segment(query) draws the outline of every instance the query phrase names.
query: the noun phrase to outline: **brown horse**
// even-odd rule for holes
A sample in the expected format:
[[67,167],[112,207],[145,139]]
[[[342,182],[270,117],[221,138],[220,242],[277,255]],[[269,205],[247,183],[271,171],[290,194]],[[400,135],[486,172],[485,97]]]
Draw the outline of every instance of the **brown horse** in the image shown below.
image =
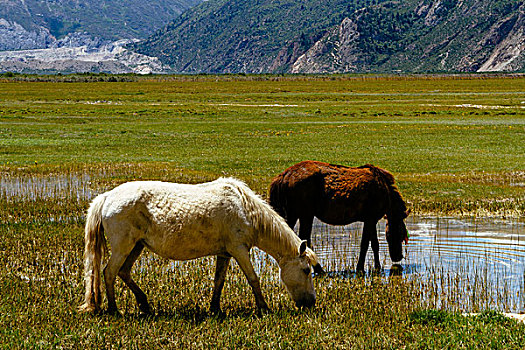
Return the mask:
[[381,266],[379,259],[379,245],[376,226],[378,221],[385,215],[387,219],[386,234],[390,256],[393,262],[398,262],[403,258],[402,249],[402,241],[408,242],[408,233],[403,220],[410,214],[395,183],[393,175],[387,171],[369,164],[358,167],[350,167],[314,161],[303,161],[290,167],[274,178],[270,186],[269,197],[270,203],[279,214],[284,217],[290,227],[293,228],[298,218],[300,223],[299,237],[306,240],[311,247],[311,230],[314,216],[325,223],[335,225],[344,225],[359,221],[364,222],[357,271],[364,271],[364,266],[367,250],[371,242],[373,252],[375,268],[380,270]]

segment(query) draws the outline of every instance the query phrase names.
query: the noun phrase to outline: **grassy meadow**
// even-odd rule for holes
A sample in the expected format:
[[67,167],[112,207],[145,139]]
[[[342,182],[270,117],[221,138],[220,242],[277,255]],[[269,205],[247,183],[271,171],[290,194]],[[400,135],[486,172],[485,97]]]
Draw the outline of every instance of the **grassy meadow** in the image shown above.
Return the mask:
[[[223,76],[109,77],[115,82],[91,81],[89,76],[27,79],[0,78],[0,235],[0,348],[236,348],[524,348],[525,327],[483,307],[483,299],[466,311],[447,305],[447,295],[439,295],[441,309],[430,308],[421,291],[430,281],[371,275],[364,278],[315,278],[318,306],[310,311],[297,311],[278,280],[278,268],[266,256],[258,260],[263,291],[273,312],[257,318],[251,289],[235,263],[230,268],[222,298],[223,318],[207,313],[213,282],[214,258],[175,263],[144,253],[132,273],[149,298],[156,315],[146,319],[138,317],[134,299],[121,281],[117,282],[117,301],[123,317],[85,315],[75,312],[83,296],[82,273],[83,227],[86,209],[93,196],[126,181],[142,179],[195,183],[231,175],[242,179],[264,197],[272,177],[299,160],[311,159],[349,165],[375,164],[391,171],[415,215],[456,216],[483,216],[524,220],[525,204],[525,78],[481,76],[406,77],[290,76]],[[479,317],[461,317],[457,312],[483,312]],[[468,293],[482,296],[483,282]]]

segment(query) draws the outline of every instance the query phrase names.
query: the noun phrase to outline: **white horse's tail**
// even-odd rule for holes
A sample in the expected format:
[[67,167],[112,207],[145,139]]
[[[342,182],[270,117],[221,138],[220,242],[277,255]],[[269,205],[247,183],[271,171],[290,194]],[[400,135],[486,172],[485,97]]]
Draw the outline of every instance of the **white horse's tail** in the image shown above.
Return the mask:
[[102,221],[102,209],[106,198],[105,193],[96,197],[92,202],[88,210],[87,215],[85,229],[84,273],[85,291],[85,296],[84,303],[79,307],[79,311],[86,312],[98,311],[101,306],[101,264],[105,254],[106,248],[106,241]]

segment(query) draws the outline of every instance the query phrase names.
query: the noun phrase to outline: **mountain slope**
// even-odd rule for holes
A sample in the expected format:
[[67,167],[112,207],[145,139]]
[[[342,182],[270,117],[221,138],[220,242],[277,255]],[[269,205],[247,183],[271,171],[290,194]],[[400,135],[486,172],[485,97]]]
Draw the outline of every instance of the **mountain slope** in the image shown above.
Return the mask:
[[101,1],[83,0],[0,0],[0,50],[25,49],[43,48],[47,47],[56,40],[74,32],[86,32],[89,36],[106,41],[113,41],[121,39],[144,38],[150,35],[156,30],[162,27],[185,10],[203,0],[151,0],[147,1],[131,0],[105,0]]
[[144,42],[136,45],[136,49],[143,54],[159,57],[163,62],[171,64],[177,72],[280,72],[287,71],[296,58],[303,53],[331,27],[337,24],[345,17],[361,7],[379,3],[379,0],[300,0],[212,0],[204,3],[186,12],[165,28]]
[[158,57],[179,72],[274,72],[316,73],[337,72],[420,72],[525,70],[524,3],[520,0],[408,0],[400,1],[330,0],[321,2],[310,0],[210,0],[188,11],[147,40],[134,46],[141,53]]
[[524,6],[521,1],[493,1],[467,0],[429,1],[413,0],[403,2],[402,6],[398,3],[391,2],[365,9],[344,20],[338,27],[334,28],[293,64],[292,72],[339,72],[372,71],[384,72],[399,71],[417,72],[442,71],[461,71],[518,70],[524,68],[524,48],[525,38],[523,34],[524,22],[523,18]]

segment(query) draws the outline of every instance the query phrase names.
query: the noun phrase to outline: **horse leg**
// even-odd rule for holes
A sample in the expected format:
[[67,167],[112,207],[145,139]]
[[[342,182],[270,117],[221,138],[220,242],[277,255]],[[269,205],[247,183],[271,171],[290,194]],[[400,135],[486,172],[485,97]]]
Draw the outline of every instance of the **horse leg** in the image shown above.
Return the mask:
[[127,258],[135,246],[135,242],[126,242],[121,241],[111,243],[112,251],[111,256],[103,271],[105,280],[106,290],[106,294],[108,301],[108,307],[107,312],[111,314],[119,314],[115,299],[115,293],[114,286],[116,277]]
[[306,240],[309,247],[311,247],[311,234],[313,223],[313,215],[311,216],[304,216],[299,218],[300,227],[299,232],[299,236],[302,240]]
[[214,288],[210,305],[210,311],[215,314],[220,313],[220,299],[222,291],[225,281],[226,275],[229,265],[232,256],[222,256],[218,255],[217,258],[215,275],[214,280]]
[[147,315],[151,314],[151,309],[147,300],[147,296],[145,294],[135,282],[131,277],[131,270],[133,265],[140,255],[144,247],[143,243],[138,242],[133,249],[126,259],[118,274],[118,275],[125,283],[128,286],[135,296],[140,312]]
[[370,242],[371,240],[371,245],[374,256],[374,269],[379,271],[380,269],[381,271],[381,265],[379,257],[379,242],[378,240],[376,223],[368,223],[370,224],[365,223],[366,228],[369,232]]
[[269,310],[268,306],[264,299],[260,285],[259,279],[255,272],[249,256],[249,250],[245,248],[241,248],[231,255],[235,258],[241,269],[244,273],[251,287],[255,297],[255,299],[259,314],[264,310]]
[[364,272],[364,267],[366,256],[370,242],[370,232],[368,228],[366,222],[365,224],[362,231],[362,235],[360,247],[360,252],[358,261],[356,269],[358,273]]

